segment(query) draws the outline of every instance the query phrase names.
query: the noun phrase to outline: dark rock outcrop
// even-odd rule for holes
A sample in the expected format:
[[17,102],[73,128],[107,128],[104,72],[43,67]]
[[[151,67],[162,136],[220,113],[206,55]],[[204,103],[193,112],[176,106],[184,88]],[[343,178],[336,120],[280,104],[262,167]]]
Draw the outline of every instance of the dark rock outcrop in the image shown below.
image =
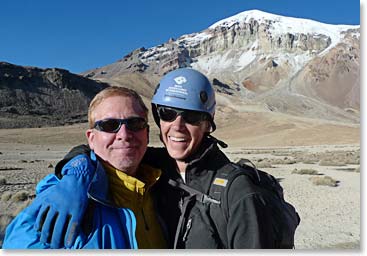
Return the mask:
[[89,103],[96,93],[109,85],[71,73],[66,70],[54,68],[40,69],[41,68],[19,66],[4,62],[0,62],[0,128],[38,127],[48,125],[62,125],[87,121],[87,111]]

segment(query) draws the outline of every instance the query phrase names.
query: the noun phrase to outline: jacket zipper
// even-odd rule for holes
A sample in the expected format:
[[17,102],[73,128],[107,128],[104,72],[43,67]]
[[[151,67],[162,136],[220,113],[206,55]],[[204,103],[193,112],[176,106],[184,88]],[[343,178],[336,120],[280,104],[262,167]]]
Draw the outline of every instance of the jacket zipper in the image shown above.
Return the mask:
[[192,218],[190,218],[187,223],[186,225],[186,229],[184,234],[182,240],[183,241],[185,242],[187,239],[188,234],[190,229],[191,229],[192,223]]

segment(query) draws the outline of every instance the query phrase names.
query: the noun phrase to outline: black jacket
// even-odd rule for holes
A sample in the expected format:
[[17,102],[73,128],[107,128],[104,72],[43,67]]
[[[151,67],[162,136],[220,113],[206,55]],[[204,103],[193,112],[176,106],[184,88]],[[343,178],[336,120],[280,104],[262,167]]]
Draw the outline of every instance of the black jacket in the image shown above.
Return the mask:
[[[225,248],[237,249],[244,248],[294,248],[294,233],[299,221],[298,216],[293,207],[285,202],[291,209],[294,218],[290,218],[278,199],[274,199],[274,194],[254,184],[252,180],[246,175],[240,175],[228,186],[225,200],[223,204],[227,206],[228,220],[225,227],[221,227],[217,215],[222,213],[216,204],[200,203],[195,197],[184,192],[180,203],[181,213],[176,232],[174,248],[185,248],[189,249],[200,248],[206,249]],[[188,164],[185,175],[186,185],[208,195],[217,171],[231,162],[217,146],[218,141],[213,138],[206,138],[197,152],[187,160]],[[169,157],[165,149],[151,149],[146,156],[145,161],[162,169],[167,177],[175,177],[176,182],[183,182],[177,174],[174,160]],[[170,203],[176,205],[176,201]],[[175,215],[174,221],[178,220]]]

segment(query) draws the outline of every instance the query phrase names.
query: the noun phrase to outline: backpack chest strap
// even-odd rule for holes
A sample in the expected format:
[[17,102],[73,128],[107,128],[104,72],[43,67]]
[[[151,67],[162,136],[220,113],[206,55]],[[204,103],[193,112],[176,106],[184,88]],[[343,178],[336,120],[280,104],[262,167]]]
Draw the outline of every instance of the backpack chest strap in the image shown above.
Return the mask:
[[190,187],[183,183],[175,181],[171,179],[169,179],[168,183],[172,186],[178,188],[179,188],[185,191],[191,196],[195,196],[196,200],[204,204],[210,203],[219,204],[220,204],[220,201],[213,198],[195,189]]

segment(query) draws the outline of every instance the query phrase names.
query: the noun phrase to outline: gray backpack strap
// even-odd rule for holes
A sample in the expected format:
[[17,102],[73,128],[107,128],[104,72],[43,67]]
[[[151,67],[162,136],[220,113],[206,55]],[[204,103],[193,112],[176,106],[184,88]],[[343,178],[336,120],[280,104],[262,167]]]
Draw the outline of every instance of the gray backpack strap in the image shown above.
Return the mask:
[[195,196],[197,201],[198,201],[205,204],[209,203],[220,204],[220,201],[205,194],[195,189],[190,187],[183,183],[175,181],[171,179],[170,178],[168,182],[171,186],[179,188],[185,191],[191,196]]
[[270,191],[280,199],[284,201],[283,190],[278,181],[271,175],[267,173],[257,169],[255,165],[251,161],[247,159],[242,159],[237,163],[233,163],[231,162],[225,165],[217,171],[210,189],[209,192],[209,196],[220,202],[222,207],[224,217],[226,222],[228,219],[228,211],[227,199],[224,194],[226,188],[228,188],[235,178],[241,175],[245,175],[250,178],[253,183],[266,189]]
[[221,203],[221,208],[223,212],[223,216],[225,217],[225,222],[227,222],[228,217],[227,204],[227,200],[223,198],[225,189],[230,186],[231,183],[236,176],[240,174],[239,172],[234,173],[234,172],[237,168],[236,166],[230,163],[224,166],[218,170],[211,185],[209,192],[209,196],[213,198]]
[[293,206],[288,203],[284,200],[283,189],[275,177],[267,173],[247,164],[248,161],[244,162],[245,159],[237,163],[229,163],[218,170],[215,176],[209,192],[209,196],[221,202],[220,203],[219,207],[215,206],[210,207],[212,208],[210,216],[217,229],[217,232],[221,238],[222,243],[224,248],[227,248],[227,237],[226,230],[229,216],[228,197],[228,191],[233,181],[240,175],[246,175],[252,182],[254,186],[258,186],[259,189],[268,195],[269,203],[271,203],[274,211],[274,215],[277,219],[275,225],[279,226],[279,235],[278,239],[280,244],[279,248],[294,248],[294,235],[296,228],[300,223],[300,219],[298,214],[295,210]]
[[228,198],[228,191],[232,183],[238,176],[243,175],[249,176],[253,180],[255,184],[260,182],[260,174],[259,172],[251,161],[244,158],[241,163],[228,163],[219,169],[216,173],[209,191],[209,196],[221,202],[220,203],[219,207],[215,206],[211,206],[210,216],[213,223],[215,223],[216,230],[221,240],[223,248],[228,248],[227,233],[227,226],[229,215]]
[[217,234],[220,239],[220,243],[222,244],[222,248],[229,248],[227,237],[227,226],[229,215],[229,210],[227,197],[228,189],[237,176],[242,175],[243,171],[234,164],[232,163],[228,163],[218,170],[217,171],[209,190],[209,196],[220,202],[220,205],[210,205],[210,217]]

